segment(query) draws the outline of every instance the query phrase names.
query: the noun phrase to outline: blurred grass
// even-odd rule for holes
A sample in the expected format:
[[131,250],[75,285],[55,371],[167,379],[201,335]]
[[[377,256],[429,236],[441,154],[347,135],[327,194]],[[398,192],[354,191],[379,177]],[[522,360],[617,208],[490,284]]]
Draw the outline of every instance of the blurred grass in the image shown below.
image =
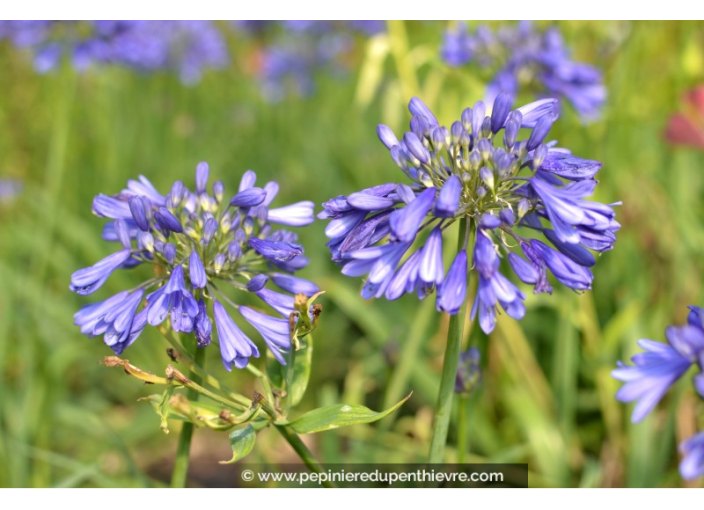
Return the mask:
[[[307,199],[320,203],[330,197],[402,178],[374,134],[375,125],[382,121],[399,130],[406,122],[407,90],[416,90],[447,123],[482,95],[481,80],[465,70],[450,70],[438,64],[436,50],[442,30],[438,23],[392,24],[392,39],[377,37],[359,52],[360,65],[345,77],[318,76],[316,95],[269,104],[261,100],[256,82],[244,72],[246,61],[236,58],[228,71],[207,74],[199,85],[188,89],[169,75],[145,76],[119,69],[100,69],[78,76],[69,67],[50,75],[36,76],[24,57],[5,45],[0,45],[0,73],[5,79],[0,104],[0,175],[24,179],[25,193],[0,208],[0,340],[0,486],[160,486],[175,451],[175,435],[164,436],[150,407],[135,400],[151,392],[116,371],[107,371],[96,363],[109,352],[100,339],[86,339],[72,324],[72,313],[84,304],[138,283],[140,270],[112,277],[94,298],[82,298],[67,291],[69,274],[108,254],[112,248],[99,238],[103,222],[89,214],[93,195],[119,192],[127,180],[143,173],[162,191],[176,178],[190,184],[197,161],[208,160],[212,173],[232,191],[244,170],[254,169],[262,182],[275,178],[282,185],[278,204]],[[688,303],[702,303],[704,154],[665,146],[660,133],[684,90],[704,80],[704,28],[701,23],[562,23],[561,27],[577,58],[599,65],[605,73],[610,99],[603,120],[584,127],[568,107],[551,134],[576,154],[603,162],[597,199],[604,202],[623,201],[617,216],[623,225],[615,251],[604,254],[595,269],[594,291],[579,297],[559,288],[553,296],[528,296],[528,316],[519,323],[503,317],[489,340],[472,330],[471,340],[482,349],[483,383],[470,401],[469,461],[528,462],[533,486],[681,486],[676,446],[696,425],[698,403],[686,381],[643,424],[630,425],[630,409],[613,400],[618,384],[608,376],[616,361],[634,354],[638,337],[662,339],[666,324],[684,320]],[[322,222],[299,231],[312,264],[301,274],[317,281],[326,291],[311,384],[301,409],[343,401],[379,409],[413,389],[414,397],[393,416],[374,426],[359,426],[305,438],[325,461],[419,461],[426,455],[448,319],[435,314],[432,304],[406,297],[396,302],[364,301],[358,296],[361,281],[342,277],[327,256]],[[166,366],[165,342],[149,330],[125,354],[132,362],[157,373]],[[216,461],[229,457],[227,438],[204,433],[196,446],[213,477],[219,477]],[[207,363],[231,385],[250,393],[255,387],[246,374],[227,374],[221,367],[217,348],[210,348]],[[274,434],[265,431],[251,460],[276,459],[285,451]],[[455,458],[456,430],[451,429],[448,460]],[[234,40],[234,56],[246,53],[248,43]]]

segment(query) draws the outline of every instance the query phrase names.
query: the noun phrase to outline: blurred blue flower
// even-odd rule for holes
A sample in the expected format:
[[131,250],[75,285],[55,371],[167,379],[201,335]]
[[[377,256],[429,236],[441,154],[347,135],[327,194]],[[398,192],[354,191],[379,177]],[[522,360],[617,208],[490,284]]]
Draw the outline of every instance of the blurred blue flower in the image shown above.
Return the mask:
[[232,24],[237,30],[254,35],[263,40],[260,47],[254,70],[262,84],[262,93],[268,101],[279,101],[290,91],[298,95],[309,95],[315,90],[314,75],[320,69],[329,68],[335,73],[343,70],[342,62],[354,47],[356,38],[370,36],[385,31],[385,22],[380,20],[354,20],[340,21],[318,20],[284,20],[282,21],[237,21]]
[[491,102],[500,92],[506,92],[516,97],[525,81],[538,86],[547,96],[561,98],[569,101],[584,121],[594,120],[598,118],[606,101],[606,92],[602,74],[596,67],[573,61],[558,29],[553,27],[541,31],[530,22],[521,22],[516,25],[504,26],[493,32],[485,26],[479,26],[472,34],[465,22],[458,22],[445,32],[440,56],[450,65],[457,67],[476,61],[481,67],[489,67],[495,75],[488,87],[486,102]]
[[29,20],[25,21],[0,21],[0,39],[7,38],[17,47],[29,49],[34,55],[35,68],[42,73],[50,71],[57,67],[64,55],[69,56],[77,70],[82,71],[95,64],[116,64],[146,72],[168,70],[177,72],[183,82],[189,84],[196,83],[207,68],[219,69],[228,65],[229,57],[224,37],[213,21],[198,20],[178,21],[116,20],[104,21],[65,21]]
[[[704,399],[704,329],[702,308],[691,306],[687,324],[682,326],[669,326],[666,330],[667,344],[650,340],[639,340],[638,345],[646,351],[635,355],[631,358],[634,365],[630,366],[619,362],[618,368],[612,371],[612,376],[626,384],[616,393],[616,398],[623,402],[637,401],[632,416],[632,422],[639,422],[649,414],[672,386],[694,365],[699,371],[693,378],[694,387],[700,397]],[[704,475],[704,433],[700,433],[681,443],[680,448],[685,456],[680,465],[680,472],[684,479],[693,479]]]
[[[71,290],[83,295],[95,293],[117,269],[146,265],[152,266],[154,275],[131,292],[121,292],[101,303],[86,305],[73,316],[82,333],[91,336],[103,335],[106,342],[118,355],[137,338],[146,325],[158,326],[168,319],[170,328],[177,332],[194,334],[201,348],[211,343],[212,322],[207,305],[211,302],[223,363],[227,369],[245,367],[250,356],[258,356],[259,352],[254,344],[239,328],[228,314],[224,305],[242,309],[222,292],[224,287],[231,286],[241,291],[250,292],[286,319],[274,319],[248,308],[240,314],[257,329],[280,361],[286,362],[283,354],[290,346],[288,317],[295,309],[292,294],[301,293],[311,297],[319,288],[306,280],[285,273],[304,267],[308,263],[295,233],[275,228],[275,224],[301,226],[314,222],[312,202],[294,203],[295,215],[277,214],[270,207],[279,187],[272,181],[262,188],[255,188],[256,176],[252,171],[245,172],[234,198],[226,201],[222,182],[213,183],[211,195],[207,188],[209,169],[205,162],[197,166],[195,193],[178,180],[167,195],[161,195],[145,177],[127,183],[127,189],[114,196],[98,195],[93,204],[94,214],[111,219],[103,231],[104,240],[121,243],[122,249],[87,268],[76,271],[71,278]],[[287,294],[281,294],[265,288],[269,282]]]
[[479,350],[475,347],[470,347],[467,351],[460,353],[458,368],[455,383],[455,393],[468,394],[472,392],[481,381],[481,370],[480,363],[481,355]]
[[680,449],[684,456],[680,464],[680,472],[682,477],[687,480],[692,480],[696,478],[704,476],[704,432],[700,432],[682,443]]
[[17,179],[0,178],[0,203],[11,200],[21,193],[23,189],[23,182]]
[[[611,250],[619,226],[612,206],[584,200],[594,192],[601,163],[577,157],[545,140],[558,115],[556,99],[541,100],[513,110],[510,95],[503,93],[496,97],[490,115],[485,104],[479,101],[448,128],[441,125],[426,105],[417,97],[410,100],[411,128],[399,140],[387,125],[376,128],[379,137],[410,182],[382,184],[327,201],[319,218],[331,220],[325,229],[333,261],[342,266],[342,273],[352,277],[368,275],[361,296],[394,299],[415,291],[421,300],[437,289],[436,309],[455,315],[463,306],[467,291],[467,253],[472,249],[474,268],[479,276],[478,293],[472,310],[485,333],[493,330],[499,308],[518,320],[525,314],[524,294],[500,272],[500,260],[504,255],[521,281],[534,286],[534,293],[552,292],[547,273],[552,272],[558,282],[577,291],[590,289],[593,277],[589,268],[595,264],[594,252]],[[462,217],[468,219],[467,228],[477,232],[474,246],[461,246],[446,274],[442,254],[442,232]],[[530,237],[532,231],[544,235],[547,243]],[[520,129],[530,130],[527,139],[518,140]],[[526,258],[510,251],[519,245]]]

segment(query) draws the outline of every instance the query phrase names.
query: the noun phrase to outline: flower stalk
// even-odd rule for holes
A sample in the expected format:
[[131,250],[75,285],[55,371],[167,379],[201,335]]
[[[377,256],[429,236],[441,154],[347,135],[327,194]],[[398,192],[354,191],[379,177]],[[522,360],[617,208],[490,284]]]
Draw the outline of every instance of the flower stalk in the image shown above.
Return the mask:
[[[442,463],[444,456],[451,415],[456,376],[459,363],[460,348],[463,334],[464,315],[466,307],[464,304],[458,313],[450,316],[440,387],[437,402],[429,455],[429,463]],[[458,243],[458,251],[467,245],[469,231],[466,218],[460,220]]]
[[[171,484],[171,488],[182,488],[186,487],[189,463],[190,461],[190,449],[194,428],[193,422],[184,422],[179,438],[176,457],[172,473]],[[189,337],[189,345],[183,345],[195,359],[196,365],[203,366],[205,359],[205,353],[204,349],[199,349],[196,344],[195,339]],[[192,402],[197,402],[199,394],[197,390],[189,387],[187,395],[188,400]],[[194,372],[190,372],[189,376],[197,385],[201,379]]]

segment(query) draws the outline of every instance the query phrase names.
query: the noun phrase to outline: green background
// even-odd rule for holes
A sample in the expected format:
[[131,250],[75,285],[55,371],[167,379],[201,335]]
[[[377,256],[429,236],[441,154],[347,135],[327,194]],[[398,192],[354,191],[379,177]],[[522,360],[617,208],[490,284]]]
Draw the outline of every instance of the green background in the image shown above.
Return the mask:
[[[99,239],[103,222],[89,213],[93,195],[118,193],[129,179],[144,174],[163,192],[178,178],[192,187],[195,164],[204,160],[232,192],[246,169],[254,169],[262,182],[274,179],[282,186],[276,205],[307,199],[319,204],[331,197],[403,177],[375,136],[376,123],[386,122],[398,133],[408,124],[407,100],[417,93],[447,126],[483,95],[484,75],[471,67],[450,70],[437,58],[443,22],[394,24],[388,35],[360,42],[346,73],[318,72],[316,93],[309,97],[290,96],[274,105],[262,99],[248,59],[256,43],[231,34],[232,65],[224,71],[208,72],[197,86],[187,87],[169,74],[141,75],[126,69],[95,68],[79,76],[67,64],[54,74],[36,75],[27,57],[6,43],[0,44],[0,176],[24,180],[24,191],[18,198],[0,203],[0,460],[0,486],[160,486],[168,479],[176,447],[177,424],[165,435],[151,406],[136,399],[154,392],[118,371],[97,364],[109,351],[99,338],[83,337],[72,323],[77,308],[140,282],[144,269],[117,273],[93,296],[81,297],[68,292],[69,274],[111,253],[114,247]],[[527,293],[527,315],[520,323],[502,316],[496,331],[488,338],[474,331],[467,337],[482,350],[483,380],[467,404],[469,462],[528,462],[531,486],[636,487],[686,486],[677,473],[677,444],[701,428],[702,407],[688,380],[683,380],[642,424],[630,424],[630,408],[613,399],[619,384],[608,375],[618,361],[635,353],[637,338],[663,339],[666,325],[685,321],[688,304],[702,304],[704,153],[667,145],[661,136],[669,116],[680,108],[680,95],[704,79],[704,26],[700,23],[571,23],[559,24],[577,59],[602,68],[609,96],[602,120],[584,126],[568,105],[550,135],[579,156],[603,162],[596,199],[607,203],[623,200],[616,217],[623,224],[615,249],[598,258],[593,291],[580,296],[559,287],[552,296]],[[422,462],[428,451],[434,401],[438,388],[447,319],[434,311],[434,300],[363,301],[359,295],[362,280],[343,277],[328,257],[323,221],[297,230],[312,264],[301,273],[324,288],[322,323],[317,331],[312,380],[300,411],[339,402],[384,409],[412,390],[413,397],[394,415],[372,425],[359,425],[303,438],[323,462]],[[237,485],[232,472],[216,463],[231,456],[226,435],[198,429],[194,443],[191,485]],[[165,341],[149,328],[123,356],[135,364],[159,374],[168,363]],[[264,430],[247,462],[293,462],[296,456],[274,431]],[[256,388],[249,373],[226,373],[215,344],[206,352],[211,370],[246,395]],[[451,426],[447,461],[456,460],[457,428]],[[520,102],[535,98],[527,91]]]

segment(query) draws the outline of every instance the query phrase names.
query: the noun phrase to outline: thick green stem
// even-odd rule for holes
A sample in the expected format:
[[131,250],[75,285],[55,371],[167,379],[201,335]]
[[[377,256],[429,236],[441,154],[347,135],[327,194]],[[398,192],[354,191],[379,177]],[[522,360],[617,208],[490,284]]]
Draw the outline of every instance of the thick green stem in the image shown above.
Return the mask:
[[[303,461],[311,471],[319,474],[323,472],[323,468],[297,434],[289,429],[286,425],[276,425],[277,429]],[[337,488],[336,484],[330,481],[326,481],[322,484],[328,488]]]
[[[442,463],[444,459],[445,447],[449,428],[456,375],[459,361],[460,348],[463,332],[465,305],[463,305],[458,313],[450,317],[440,388],[437,401],[435,417],[429,455],[429,463]],[[466,218],[461,218],[459,227],[458,250],[464,249],[468,234]]]
[[[194,429],[194,425],[189,422],[184,422],[179,439],[176,457],[172,473],[171,484],[171,488],[182,488],[186,486],[190,455],[190,447]],[[194,338],[187,338],[186,341],[190,341],[191,345],[182,346],[187,353],[195,358],[195,364],[203,368],[205,357],[205,349],[197,348]],[[197,402],[199,393],[193,389],[189,388],[187,394],[188,401]],[[197,374],[190,372],[189,376],[195,383],[200,383],[200,379]]]

